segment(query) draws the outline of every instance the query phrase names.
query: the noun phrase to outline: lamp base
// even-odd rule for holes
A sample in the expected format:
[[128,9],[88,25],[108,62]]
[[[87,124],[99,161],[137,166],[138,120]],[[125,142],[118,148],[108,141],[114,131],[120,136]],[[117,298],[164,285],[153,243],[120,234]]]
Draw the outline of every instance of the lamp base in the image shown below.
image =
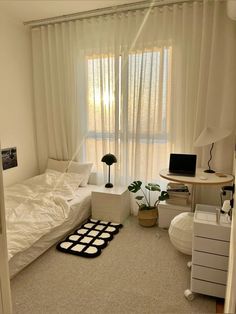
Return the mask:
[[112,183],[108,183],[104,186],[107,188],[112,188],[113,186],[113,184]]
[[215,173],[215,171],[211,169],[208,169],[203,171],[206,173]]

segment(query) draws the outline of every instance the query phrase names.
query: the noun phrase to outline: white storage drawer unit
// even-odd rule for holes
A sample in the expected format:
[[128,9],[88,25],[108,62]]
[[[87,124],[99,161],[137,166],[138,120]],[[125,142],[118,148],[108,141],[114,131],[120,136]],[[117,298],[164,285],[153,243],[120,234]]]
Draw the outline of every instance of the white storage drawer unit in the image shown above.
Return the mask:
[[129,192],[126,187],[122,187],[118,186],[111,188],[106,188],[103,186],[97,190],[92,192],[92,218],[100,220],[116,222],[117,223],[123,223],[126,218],[130,215],[130,203]]
[[159,222],[158,224],[160,228],[169,228],[171,222],[173,218],[181,213],[186,212],[190,212],[191,210],[191,209],[190,205],[182,205],[168,204],[168,203],[164,201],[160,203],[158,207],[159,216],[158,221]]
[[228,264],[230,233],[230,223],[222,213],[220,219],[219,225],[216,221],[216,206],[206,206],[207,211],[203,211],[205,205],[197,205],[194,216],[193,237],[192,262],[191,279],[191,291],[194,292],[205,294],[217,297],[224,298],[226,289]]

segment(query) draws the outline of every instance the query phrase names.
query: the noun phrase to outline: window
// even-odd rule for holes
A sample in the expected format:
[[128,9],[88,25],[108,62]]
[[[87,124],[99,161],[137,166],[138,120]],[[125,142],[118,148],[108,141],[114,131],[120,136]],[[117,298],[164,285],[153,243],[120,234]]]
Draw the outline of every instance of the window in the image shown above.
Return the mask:
[[[100,160],[104,153],[112,152],[124,159],[125,155],[134,156],[138,150],[143,152],[147,150],[152,153],[156,150],[151,147],[155,144],[167,143],[168,127],[169,123],[168,118],[168,111],[170,95],[171,65],[171,47],[165,47],[163,48],[144,51],[130,52],[128,55],[122,54],[118,56],[108,55],[93,56],[88,58],[87,63],[88,78],[87,129],[87,136],[85,145],[86,157],[87,160],[94,160],[101,167]],[[132,178],[132,170],[128,169],[130,175]]]

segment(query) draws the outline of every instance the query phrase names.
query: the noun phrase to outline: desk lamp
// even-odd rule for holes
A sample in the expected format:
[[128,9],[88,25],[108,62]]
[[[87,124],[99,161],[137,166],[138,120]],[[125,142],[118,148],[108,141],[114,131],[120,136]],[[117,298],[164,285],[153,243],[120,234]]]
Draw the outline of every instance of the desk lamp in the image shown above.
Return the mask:
[[112,154],[108,153],[110,154],[107,154],[103,156],[101,161],[106,163],[107,164],[109,168],[108,173],[108,183],[106,183],[105,187],[108,188],[112,188],[114,184],[110,183],[110,167],[112,164],[117,162],[117,158]]
[[199,136],[194,143],[195,148],[196,147],[199,147],[209,145],[211,144],[210,153],[210,157],[208,161],[208,169],[204,170],[204,172],[209,173],[214,173],[216,172],[212,169],[211,168],[210,164],[212,157],[212,152],[215,142],[219,141],[230,135],[231,131],[229,129],[225,129],[210,127],[205,127]]

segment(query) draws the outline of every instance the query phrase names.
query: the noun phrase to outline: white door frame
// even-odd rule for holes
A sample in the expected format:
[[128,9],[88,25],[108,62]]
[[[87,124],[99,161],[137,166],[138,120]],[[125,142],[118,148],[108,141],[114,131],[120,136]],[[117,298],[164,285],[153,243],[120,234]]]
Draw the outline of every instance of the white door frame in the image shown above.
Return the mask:
[[[236,241],[236,194],[235,192],[234,201],[234,207],[232,211],[231,235],[230,240],[229,264],[228,270],[228,274],[226,292],[224,311],[224,313],[235,313],[236,311],[236,247],[235,249]],[[234,182],[236,186],[236,153],[235,151],[234,162],[234,168],[235,180]]]
[[11,314],[12,312],[11,292],[10,287],[10,280],[9,273],[8,256],[7,245],[6,230],[5,213],[4,192],[3,183],[2,164],[1,147],[1,143],[0,146],[0,296],[1,300],[0,305],[0,313],[7,314]]

